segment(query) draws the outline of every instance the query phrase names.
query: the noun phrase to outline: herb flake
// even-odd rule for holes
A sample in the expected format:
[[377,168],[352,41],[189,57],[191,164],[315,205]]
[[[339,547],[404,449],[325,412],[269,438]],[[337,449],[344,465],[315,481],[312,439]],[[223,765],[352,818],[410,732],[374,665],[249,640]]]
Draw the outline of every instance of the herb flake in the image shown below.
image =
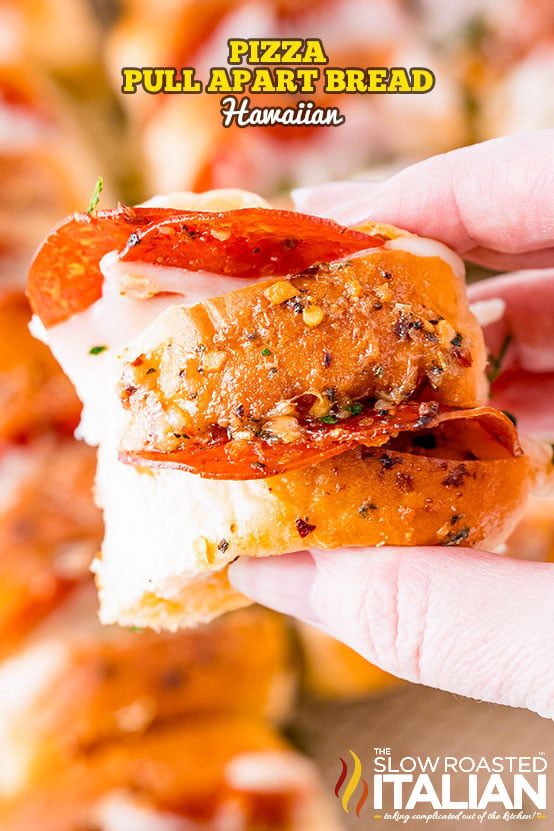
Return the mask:
[[492,384],[498,377],[501,371],[502,364],[506,355],[508,348],[514,338],[511,334],[507,334],[504,339],[497,355],[495,357],[491,352],[489,355],[489,363],[490,367],[487,373],[488,382]]
[[442,544],[446,546],[453,546],[458,545],[462,542],[467,540],[469,536],[470,532],[470,528],[467,526],[462,527],[456,534],[450,533]]
[[377,506],[375,503],[366,501],[358,508],[358,512],[363,519],[366,519],[370,511],[377,510]]
[[90,198],[87,210],[87,214],[90,216],[96,209],[99,202],[100,196],[102,192],[104,184],[102,177],[98,177],[92,194]]

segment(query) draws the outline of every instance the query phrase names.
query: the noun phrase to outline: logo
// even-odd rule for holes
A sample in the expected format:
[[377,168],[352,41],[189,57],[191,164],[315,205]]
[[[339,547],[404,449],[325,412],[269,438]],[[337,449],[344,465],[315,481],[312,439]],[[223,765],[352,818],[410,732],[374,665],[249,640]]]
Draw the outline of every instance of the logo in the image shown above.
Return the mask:
[[462,822],[517,821],[547,819],[546,785],[548,762],[545,755],[477,757],[467,756],[402,756],[396,760],[390,748],[373,748],[373,756],[368,765],[370,773],[365,773],[362,758],[350,748],[346,757],[339,757],[340,769],[334,792],[344,812],[360,818],[364,809],[373,808],[373,819],[384,820],[405,824],[413,820]]
[[348,750],[354,761],[354,768],[352,773],[345,786],[342,796],[341,798],[340,793],[341,789],[345,782],[348,772],[348,766],[342,757],[339,758],[342,765],[342,769],[335,787],[335,796],[341,800],[341,804],[345,813],[349,813],[349,803],[359,784],[362,784],[363,790],[355,808],[355,813],[358,818],[367,798],[369,789],[366,781],[362,777],[362,765],[358,756],[350,749]]

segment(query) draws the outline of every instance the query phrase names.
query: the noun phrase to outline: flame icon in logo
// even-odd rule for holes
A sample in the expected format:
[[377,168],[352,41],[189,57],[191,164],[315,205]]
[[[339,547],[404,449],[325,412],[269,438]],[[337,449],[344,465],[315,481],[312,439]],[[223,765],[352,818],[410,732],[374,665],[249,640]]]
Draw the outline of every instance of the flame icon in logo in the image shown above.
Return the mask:
[[343,810],[349,814],[349,803],[359,784],[363,784],[363,790],[355,809],[356,815],[359,819],[361,810],[368,796],[368,787],[367,783],[362,777],[362,765],[360,759],[350,748],[349,752],[354,762],[354,767],[351,775],[347,783],[341,798],[340,793],[341,789],[345,782],[348,772],[348,765],[342,757],[339,757],[342,765],[342,769],[335,787],[335,796],[340,799]]

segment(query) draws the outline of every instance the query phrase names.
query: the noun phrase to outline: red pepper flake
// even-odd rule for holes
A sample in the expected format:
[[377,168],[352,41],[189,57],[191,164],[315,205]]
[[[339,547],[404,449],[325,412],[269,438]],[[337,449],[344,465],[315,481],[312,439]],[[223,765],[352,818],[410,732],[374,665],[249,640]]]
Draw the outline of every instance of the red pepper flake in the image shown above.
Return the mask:
[[470,352],[468,348],[454,346],[452,350],[452,354],[459,364],[464,367],[470,367],[472,364],[472,357]]
[[208,430],[209,444],[219,444],[229,440],[228,434],[226,429],[217,424],[210,424]]
[[293,250],[297,247],[298,243],[298,240],[293,238],[287,238],[282,241],[282,246],[284,250]]
[[396,484],[404,493],[408,493],[414,490],[414,485],[412,476],[410,474],[403,472],[398,472],[396,476]]
[[408,335],[411,327],[411,321],[406,317],[401,315],[397,320],[393,328],[395,334],[399,340],[404,341],[408,339]]
[[464,478],[469,475],[469,472],[463,463],[461,463],[443,480],[441,484],[446,487],[455,487],[457,488],[462,486],[464,482]]
[[307,520],[297,517],[295,521],[295,525],[298,533],[301,538],[304,538],[308,535],[315,530],[316,526],[307,522]]

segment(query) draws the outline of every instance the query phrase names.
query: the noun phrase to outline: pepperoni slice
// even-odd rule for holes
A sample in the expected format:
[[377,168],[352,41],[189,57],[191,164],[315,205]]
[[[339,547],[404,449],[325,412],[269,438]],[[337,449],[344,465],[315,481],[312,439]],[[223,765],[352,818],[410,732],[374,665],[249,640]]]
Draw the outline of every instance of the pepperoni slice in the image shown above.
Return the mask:
[[29,273],[28,294],[33,309],[46,326],[52,326],[87,308],[101,297],[103,279],[99,264],[105,254],[114,250],[120,251],[121,261],[148,263],[246,278],[290,276],[320,262],[329,262],[384,243],[384,238],[344,227],[332,221],[290,211],[254,208],[217,212],[195,212],[164,208],[130,208],[121,206],[113,211],[101,211],[94,215],[76,214],[65,220],[50,233],[35,256]]
[[169,209],[131,208],[121,206],[116,209],[92,214],[74,214],[64,220],[52,230],[39,249],[30,267],[27,289],[27,294],[33,310],[47,327],[55,325],[86,309],[102,296],[103,278],[99,264],[103,256],[110,251],[123,249],[134,232],[148,224],[167,217]]
[[448,421],[475,422],[482,428],[490,444],[502,447],[502,452],[516,457],[522,453],[514,425],[503,413],[487,407],[464,410],[440,407],[434,403],[406,402],[386,411],[369,411],[333,425],[311,422],[303,426],[303,438],[290,442],[264,440],[259,437],[252,440],[217,439],[203,442],[191,440],[181,449],[168,453],[145,450],[120,450],[119,459],[126,463],[145,467],[177,469],[190,472],[205,478],[235,480],[260,479],[312,465],[360,446],[380,447],[401,433],[433,429]]

